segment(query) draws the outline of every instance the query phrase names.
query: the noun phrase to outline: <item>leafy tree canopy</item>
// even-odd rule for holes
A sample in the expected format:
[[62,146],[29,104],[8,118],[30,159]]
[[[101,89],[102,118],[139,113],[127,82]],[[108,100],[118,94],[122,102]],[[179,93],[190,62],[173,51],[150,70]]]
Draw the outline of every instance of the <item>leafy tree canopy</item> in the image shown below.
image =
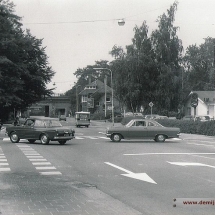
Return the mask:
[[30,34],[30,30],[25,31],[22,29],[21,18],[14,14],[14,5],[10,0],[5,0],[0,2],[0,77],[0,113],[8,113],[8,111],[16,109],[24,109],[33,103],[40,100],[45,96],[51,95],[53,89],[47,89],[46,84],[50,82],[55,72],[48,65],[48,58],[45,52],[45,48],[42,45],[42,39],[38,39]]

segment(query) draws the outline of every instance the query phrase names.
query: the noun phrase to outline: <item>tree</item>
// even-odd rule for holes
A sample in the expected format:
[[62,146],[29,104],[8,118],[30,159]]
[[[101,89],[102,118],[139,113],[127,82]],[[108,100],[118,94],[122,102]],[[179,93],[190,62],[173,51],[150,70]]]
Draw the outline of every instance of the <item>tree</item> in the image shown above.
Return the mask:
[[177,33],[178,28],[173,25],[175,19],[175,15],[177,8],[177,2],[174,2],[171,6],[167,13],[160,16],[157,21],[158,23],[158,29],[153,32],[151,37],[152,41],[153,48],[156,55],[157,68],[159,72],[157,88],[155,93],[156,101],[156,106],[160,109],[172,110],[176,110],[180,100],[181,87],[180,86],[181,81],[180,74],[181,69],[180,65],[182,58],[182,52],[183,48],[181,40],[178,38]]
[[16,109],[23,110],[32,104],[41,100],[45,96],[50,96],[53,89],[47,89],[46,84],[50,82],[55,72],[48,65],[48,58],[45,52],[45,48],[42,45],[42,40],[31,35],[30,30],[22,30],[21,18],[14,14],[14,4],[8,0],[0,2],[0,42],[0,114],[1,114],[0,118],[7,116],[9,111]]
[[183,60],[184,60],[185,70],[187,79],[186,90],[186,91],[197,90],[201,91],[201,90],[205,91],[210,90],[215,90],[214,63],[214,43],[213,38],[209,37],[205,39],[205,42],[198,47],[197,45],[191,45],[187,48],[186,53]]

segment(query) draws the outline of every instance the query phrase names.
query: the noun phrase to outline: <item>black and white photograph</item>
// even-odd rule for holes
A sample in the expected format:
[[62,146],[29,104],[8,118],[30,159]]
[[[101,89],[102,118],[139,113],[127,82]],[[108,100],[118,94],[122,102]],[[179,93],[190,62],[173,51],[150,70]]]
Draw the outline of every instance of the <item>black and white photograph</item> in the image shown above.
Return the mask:
[[0,215],[211,215],[215,214],[215,23],[215,0],[0,0]]

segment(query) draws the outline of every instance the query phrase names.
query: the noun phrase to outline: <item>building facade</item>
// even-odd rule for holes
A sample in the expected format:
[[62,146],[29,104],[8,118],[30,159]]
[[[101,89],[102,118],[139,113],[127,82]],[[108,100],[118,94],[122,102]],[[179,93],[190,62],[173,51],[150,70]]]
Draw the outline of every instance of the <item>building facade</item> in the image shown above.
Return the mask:
[[55,117],[59,117],[60,115],[64,115],[69,116],[69,115],[71,111],[71,101],[70,97],[66,96],[62,94],[55,94],[54,96],[48,97],[41,101],[34,104],[30,107],[28,108],[27,113],[28,116],[36,116]]
[[[111,88],[104,83],[99,80],[94,80],[96,81],[92,82],[85,86],[84,90],[83,90],[78,94],[81,98],[81,110],[84,111],[88,111],[92,113],[105,113],[105,110],[107,115],[111,113],[112,111],[112,88]],[[121,112],[120,103],[116,98],[114,95],[113,100],[114,112],[120,113]]]
[[[185,115],[190,115],[194,116],[194,115],[198,116],[209,115],[213,118],[215,118],[215,91],[191,91],[186,100],[185,101]],[[191,106],[192,94],[195,93],[198,95],[198,104],[196,108]]]

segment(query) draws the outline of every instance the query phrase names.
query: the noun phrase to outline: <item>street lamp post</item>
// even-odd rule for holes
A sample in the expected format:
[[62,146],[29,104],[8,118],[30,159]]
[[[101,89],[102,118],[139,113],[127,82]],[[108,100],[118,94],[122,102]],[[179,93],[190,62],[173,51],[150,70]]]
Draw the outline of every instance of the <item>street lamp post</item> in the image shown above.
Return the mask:
[[79,110],[79,104],[78,91],[78,87],[82,86],[81,85],[77,85],[76,88],[76,112],[80,111]]
[[111,70],[107,68],[92,68],[95,70],[106,70],[110,72],[111,74],[111,85],[112,99],[111,98],[112,102],[112,121],[114,127],[114,106],[113,101],[114,103],[113,96],[113,79],[112,70]]

